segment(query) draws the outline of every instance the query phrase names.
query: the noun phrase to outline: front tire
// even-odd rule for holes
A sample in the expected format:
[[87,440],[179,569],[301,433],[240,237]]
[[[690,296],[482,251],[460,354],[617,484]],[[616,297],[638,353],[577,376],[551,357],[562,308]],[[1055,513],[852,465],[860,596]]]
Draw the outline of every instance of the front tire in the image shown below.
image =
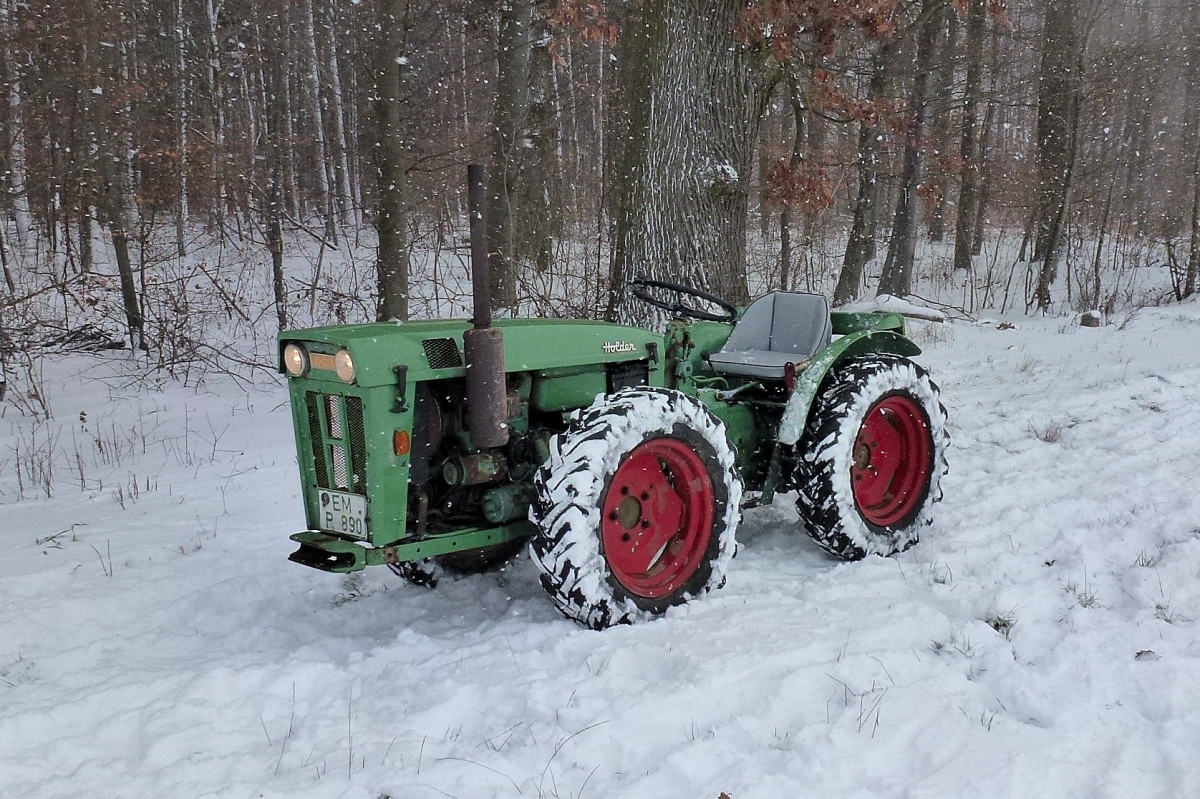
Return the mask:
[[734,553],[742,487],[724,425],[699,402],[679,392],[656,388],[630,388],[598,400],[552,441],[550,458],[534,478],[538,496],[529,514],[540,533],[530,542],[530,557],[540,570],[542,586],[564,615],[594,630],[649,619],[722,585],[728,564]]
[[945,454],[949,438],[938,388],[923,368],[908,359],[884,353],[853,358],[840,365],[828,376],[810,416],[797,455],[797,508],[807,532],[819,546],[837,557],[855,560],[870,554],[889,555],[912,546],[930,520],[931,505],[941,499],[940,478],[946,470]]

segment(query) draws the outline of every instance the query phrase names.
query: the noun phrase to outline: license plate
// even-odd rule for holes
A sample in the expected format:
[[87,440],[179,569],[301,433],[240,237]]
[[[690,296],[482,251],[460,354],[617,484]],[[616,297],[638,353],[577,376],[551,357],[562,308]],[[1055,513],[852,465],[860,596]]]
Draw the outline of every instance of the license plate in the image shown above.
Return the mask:
[[318,494],[319,502],[319,529],[326,531],[340,533],[360,538],[367,538],[366,511],[367,503],[365,498],[359,495],[321,489]]

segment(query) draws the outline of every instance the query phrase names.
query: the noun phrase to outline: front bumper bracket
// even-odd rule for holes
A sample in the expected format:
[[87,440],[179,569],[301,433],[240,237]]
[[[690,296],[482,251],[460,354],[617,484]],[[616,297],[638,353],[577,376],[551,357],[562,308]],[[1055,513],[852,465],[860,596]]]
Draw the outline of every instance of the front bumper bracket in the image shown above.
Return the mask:
[[290,561],[331,573],[349,573],[371,566],[412,561],[457,552],[462,552],[511,541],[531,538],[536,529],[530,522],[522,520],[508,525],[486,528],[472,528],[415,539],[402,540],[389,545],[375,547],[319,531],[307,531],[294,534],[289,538],[299,544],[299,548],[288,557]]

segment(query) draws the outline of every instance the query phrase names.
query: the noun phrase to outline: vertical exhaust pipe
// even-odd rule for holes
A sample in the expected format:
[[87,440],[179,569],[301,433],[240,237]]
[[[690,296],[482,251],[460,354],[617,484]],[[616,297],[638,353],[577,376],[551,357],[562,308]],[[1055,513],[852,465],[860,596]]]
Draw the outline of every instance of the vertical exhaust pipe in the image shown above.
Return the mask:
[[491,326],[490,280],[488,262],[488,248],[485,212],[485,169],[479,165],[468,165],[472,281],[473,285],[473,328],[463,333],[466,370],[467,425],[472,445],[478,448],[503,447],[509,441],[504,348],[502,331]]

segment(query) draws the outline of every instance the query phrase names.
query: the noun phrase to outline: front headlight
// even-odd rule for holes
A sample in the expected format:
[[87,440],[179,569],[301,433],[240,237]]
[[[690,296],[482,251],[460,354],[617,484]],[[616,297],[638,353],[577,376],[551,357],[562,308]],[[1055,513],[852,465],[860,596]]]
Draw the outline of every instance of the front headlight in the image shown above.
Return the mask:
[[285,368],[288,374],[294,377],[300,377],[305,375],[309,371],[310,365],[310,360],[307,351],[301,345],[294,343],[289,343],[284,350],[283,357]]
[[354,381],[356,375],[355,366],[350,354],[347,350],[343,349],[338,351],[335,357],[335,371],[337,375],[343,382],[350,383]]

